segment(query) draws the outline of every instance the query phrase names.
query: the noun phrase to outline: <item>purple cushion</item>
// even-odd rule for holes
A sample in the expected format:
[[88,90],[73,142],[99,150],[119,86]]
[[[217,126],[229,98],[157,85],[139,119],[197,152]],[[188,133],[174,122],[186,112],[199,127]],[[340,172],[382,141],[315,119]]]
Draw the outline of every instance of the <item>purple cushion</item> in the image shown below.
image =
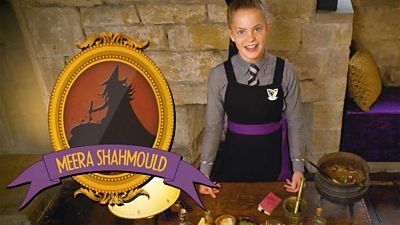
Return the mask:
[[368,112],[364,112],[360,109],[356,105],[353,100],[349,99],[346,100],[346,104],[345,109],[346,114],[399,114],[400,112],[400,87],[384,87],[380,95],[375,103],[373,104]]
[[358,108],[352,100],[348,99],[346,101],[343,119],[341,145],[340,147],[341,151],[351,152],[359,155],[368,161],[375,162],[400,162],[400,88],[384,87],[380,96],[377,101],[368,112],[364,112]]

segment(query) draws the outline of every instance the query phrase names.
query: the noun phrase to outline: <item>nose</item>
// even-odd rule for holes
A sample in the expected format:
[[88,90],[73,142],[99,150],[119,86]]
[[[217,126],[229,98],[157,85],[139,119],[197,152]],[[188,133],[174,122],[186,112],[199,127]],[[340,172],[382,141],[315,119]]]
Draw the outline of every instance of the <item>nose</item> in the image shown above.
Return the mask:
[[255,40],[255,36],[253,32],[249,32],[247,39],[249,41],[254,41]]

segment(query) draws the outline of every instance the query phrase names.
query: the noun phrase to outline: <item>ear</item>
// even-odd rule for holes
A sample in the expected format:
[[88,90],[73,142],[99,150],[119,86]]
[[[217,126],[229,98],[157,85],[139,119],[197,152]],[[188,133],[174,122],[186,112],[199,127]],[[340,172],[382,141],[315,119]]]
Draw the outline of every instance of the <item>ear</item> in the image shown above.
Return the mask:
[[229,29],[229,33],[230,39],[233,41],[231,42],[235,42],[235,40],[232,29],[230,27]]
[[268,34],[270,30],[270,24],[267,20],[265,23],[266,34],[267,33]]

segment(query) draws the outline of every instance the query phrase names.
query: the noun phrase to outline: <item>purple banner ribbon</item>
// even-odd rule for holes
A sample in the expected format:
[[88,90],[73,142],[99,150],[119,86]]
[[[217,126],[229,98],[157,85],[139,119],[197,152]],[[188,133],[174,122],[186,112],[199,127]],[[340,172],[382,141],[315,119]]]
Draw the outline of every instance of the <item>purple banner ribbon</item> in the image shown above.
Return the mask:
[[198,170],[190,164],[182,160],[180,155],[174,153],[153,148],[129,145],[94,145],[67,149],[47,154],[43,156],[43,160],[34,164],[23,172],[13,181],[7,186],[8,188],[27,183],[31,183],[27,194],[20,208],[25,206],[42,190],[60,183],[60,178],[67,177],[79,174],[106,171],[112,171],[131,172],[151,175],[164,178],[164,183],[171,186],[178,188],[184,191],[200,206],[205,209],[201,202],[193,183],[198,183],[213,187],[217,186]]

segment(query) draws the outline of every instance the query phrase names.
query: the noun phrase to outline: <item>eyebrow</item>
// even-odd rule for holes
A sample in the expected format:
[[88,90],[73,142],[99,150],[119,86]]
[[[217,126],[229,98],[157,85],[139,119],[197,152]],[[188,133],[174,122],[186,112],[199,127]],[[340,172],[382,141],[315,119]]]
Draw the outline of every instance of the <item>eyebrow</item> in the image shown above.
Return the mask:
[[[255,25],[256,26],[249,28],[252,29],[253,29],[257,27],[262,26],[262,24],[259,24]],[[236,29],[239,30],[245,30],[246,28],[237,27]]]

